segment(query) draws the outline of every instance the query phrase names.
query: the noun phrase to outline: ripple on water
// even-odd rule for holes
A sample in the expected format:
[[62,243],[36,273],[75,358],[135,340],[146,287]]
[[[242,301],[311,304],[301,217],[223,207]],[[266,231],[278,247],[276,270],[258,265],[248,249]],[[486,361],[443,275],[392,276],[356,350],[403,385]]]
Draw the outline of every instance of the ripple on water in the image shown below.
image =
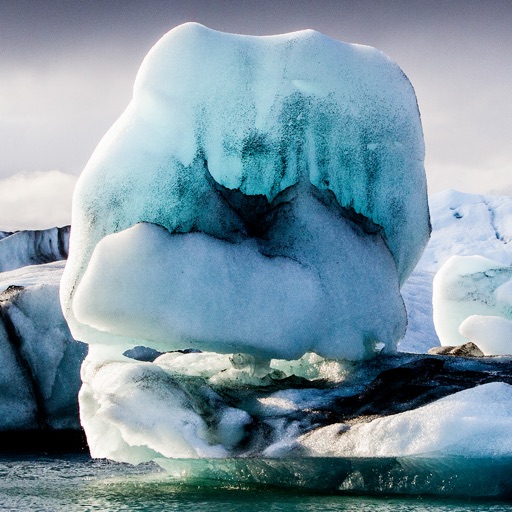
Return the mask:
[[512,511],[512,503],[503,502],[461,499],[435,499],[426,497],[354,496],[292,488],[274,488],[257,486],[248,482],[226,482],[191,479],[186,483],[175,480],[153,463],[133,466],[102,460],[92,460],[84,454],[60,457],[13,457],[0,459],[0,510],[39,511],[144,511],[148,512],[165,511],[180,511],[200,512],[218,511],[227,512],[245,510],[253,512],[292,511],[327,512],[331,511],[358,512],[452,512],[463,511],[492,512]]

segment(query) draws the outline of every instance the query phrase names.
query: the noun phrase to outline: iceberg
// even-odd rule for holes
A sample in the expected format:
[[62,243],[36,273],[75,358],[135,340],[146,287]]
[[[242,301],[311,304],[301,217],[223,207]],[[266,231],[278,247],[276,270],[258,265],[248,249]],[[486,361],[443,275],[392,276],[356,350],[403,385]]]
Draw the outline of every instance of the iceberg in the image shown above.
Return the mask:
[[406,315],[399,289],[419,259],[430,232],[423,159],[424,149],[420,118],[413,89],[402,71],[377,49],[337,42],[311,30],[277,36],[257,37],[222,34],[191,22],[173,29],[158,42],[145,58],[135,81],[133,100],[99,145],[84,170],[75,189],[70,252],[61,287],[62,306],[73,336],[90,344],[90,355],[110,347],[112,359],[138,344],[162,351],[194,348],[222,353],[250,353],[259,359],[296,358],[311,350],[325,357],[365,358],[374,355],[376,346],[392,352],[405,331]]
[[138,71],[132,102],[100,143],[80,177],[75,190],[69,256],[61,283],[61,305],[73,337],[90,345],[81,371],[80,415],[92,455],[132,463],[177,459],[275,457],[294,452],[299,436],[330,421],[338,399],[357,395],[379,372],[380,362],[338,387],[349,367],[382,354],[394,354],[407,323],[400,287],[416,264],[429,237],[430,227],[423,162],[425,148],[414,90],[402,71],[383,54],[372,48],[338,42],[311,30],[276,36],[258,37],[223,34],[189,22],[170,31],[151,50]]
[[[434,276],[451,256],[470,256],[479,255],[505,265],[512,265],[512,232],[510,219],[512,215],[512,198],[508,196],[496,196],[464,193],[456,190],[447,190],[442,192],[429,196],[429,206],[432,225],[431,237],[415,269],[401,290],[408,314],[408,327],[405,337],[398,343],[398,349],[404,352],[425,353],[432,347],[441,344],[434,325],[432,303]],[[457,335],[455,340],[446,339],[444,343],[449,345],[468,342]],[[442,315],[442,307],[437,309],[436,316]]]
[[70,227],[67,226],[59,228],[56,227],[44,230],[32,230],[9,232],[0,231],[0,272],[4,272],[31,265],[43,264],[67,259],[68,253],[68,248]]

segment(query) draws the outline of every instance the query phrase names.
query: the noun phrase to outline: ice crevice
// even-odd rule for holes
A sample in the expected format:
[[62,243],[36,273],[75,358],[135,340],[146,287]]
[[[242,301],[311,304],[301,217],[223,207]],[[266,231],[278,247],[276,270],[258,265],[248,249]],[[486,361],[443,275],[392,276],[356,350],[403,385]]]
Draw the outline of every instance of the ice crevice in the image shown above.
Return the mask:
[[500,233],[500,232],[495,222],[495,211],[485,199],[483,201],[486,206],[489,213],[489,220],[491,225],[494,230],[497,241],[498,240],[506,244],[508,243]]

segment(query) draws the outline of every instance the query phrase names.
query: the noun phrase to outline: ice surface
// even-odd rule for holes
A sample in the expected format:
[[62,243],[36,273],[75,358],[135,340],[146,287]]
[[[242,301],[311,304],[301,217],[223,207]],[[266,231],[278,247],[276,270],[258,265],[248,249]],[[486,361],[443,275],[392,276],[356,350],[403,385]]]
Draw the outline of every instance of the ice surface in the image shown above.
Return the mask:
[[423,138],[414,91],[402,71],[376,49],[334,41],[312,30],[265,38],[222,34],[191,22],[172,30],[155,45],[140,67],[131,104],[97,147],[75,190],[70,255],[61,287],[62,306],[74,337],[92,343],[119,345],[119,353],[141,343],[159,349],[199,347],[225,352],[248,352],[260,358],[300,356],[309,349],[330,357],[362,358],[373,354],[377,342],[392,351],[405,330],[405,313],[398,286],[412,270],[429,236],[429,224],[423,163]]
[[4,291],[10,286],[16,286],[29,287],[39,285],[59,286],[66,262],[64,260],[51,263],[25,266],[17,269],[0,273],[0,293]]
[[[95,150],[75,189],[70,254],[61,286],[62,306],[73,335],[89,344],[89,353],[83,365],[80,412],[92,455],[136,463],[159,458],[231,457],[271,448],[273,456],[287,450],[286,441],[297,437],[309,419],[291,422],[275,416],[255,421],[252,412],[268,406],[254,403],[254,390],[285,379],[302,383],[301,377],[284,369],[301,369],[301,362],[270,366],[270,359],[330,357],[356,361],[394,350],[405,330],[406,315],[399,289],[421,255],[430,230],[423,162],[424,152],[422,131],[414,91],[402,71],[376,49],[334,41],[312,30],[263,38],[218,33],[196,24],[184,24],[163,37],[148,54],[137,75],[132,102]],[[191,348],[217,353],[164,354],[149,363],[126,358],[137,345],[163,352]],[[251,405],[236,407],[224,396],[244,394]],[[338,363],[325,361],[326,374]]]
[[334,424],[301,437],[300,444],[308,449],[308,453],[313,456],[384,457],[397,457],[414,455],[428,457],[439,457],[447,455],[460,455],[468,457],[478,457],[508,455],[512,452],[512,433],[510,427],[512,419],[512,385],[500,382],[482,385],[456,393],[425,406],[399,414],[376,419],[368,423],[350,426]]
[[[233,356],[211,353],[174,353],[161,354],[154,362],[102,361],[86,360],[83,367],[84,384],[80,395],[82,421],[86,429],[92,455],[134,463],[155,459],[166,468],[181,467],[170,459],[220,458],[226,460],[278,459],[308,464],[304,459],[317,457],[400,457],[422,455],[442,466],[446,456],[463,456],[467,458],[510,456],[512,443],[509,433],[512,387],[499,380],[510,380],[510,358],[497,361],[457,358],[446,361],[440,356],[386,356],[375,362],[322,361],[318,356],[309,356],[300,361],[274,361],[266,368],[241,355]],[[497,379],[494,383],[459,391],[483,379]],[[224,463],[220,461],[217,465],[221,479]]]
[[456,345],[472,341],[477,344],[486,355],[503,354],[512,354],[512,344],[507,335],[510,331],[509,323],[512,319],[512,267],[480,256],[452,256],[441,268],[434,278],[433,298],[435,327],[442,345]]
[[508,265],[512,264],[512,244],[508,243],[512,240],[512,197],[470,194],[452,190],[448,190],[429,197],[429,201],[432,223],[432,236],[418,266],[424,269],[435,273],[452,255],[466,256],[479,255]]

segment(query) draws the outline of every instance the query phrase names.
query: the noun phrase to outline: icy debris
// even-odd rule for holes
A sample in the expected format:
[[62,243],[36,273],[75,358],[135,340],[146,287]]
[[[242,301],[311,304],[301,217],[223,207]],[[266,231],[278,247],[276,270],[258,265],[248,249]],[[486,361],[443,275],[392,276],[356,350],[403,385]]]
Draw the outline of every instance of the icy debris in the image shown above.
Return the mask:
[[481,357],[485,355],[476,344],[472,342],[469,342],[462,345],[454,346],[437,346],[429,349],[428,354],[435,355],[448,355],[462,357]]

